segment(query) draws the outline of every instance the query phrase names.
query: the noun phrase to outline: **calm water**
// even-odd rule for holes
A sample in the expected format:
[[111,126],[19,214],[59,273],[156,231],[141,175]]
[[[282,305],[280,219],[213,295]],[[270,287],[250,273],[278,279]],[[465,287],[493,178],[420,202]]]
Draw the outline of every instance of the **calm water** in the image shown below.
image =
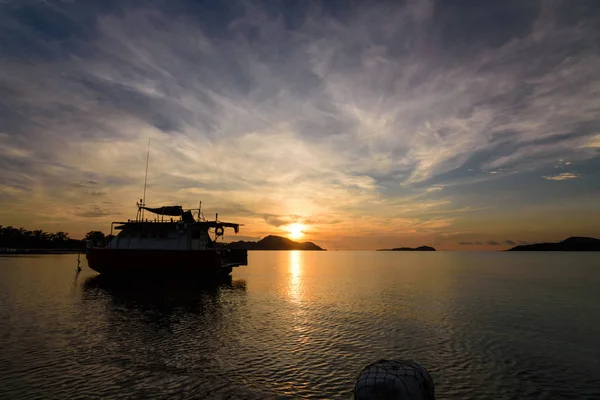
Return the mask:
[[234,270],[232,281],[209,287],[194,285],[118,285],[101,279],[82,262],[83,271],[76,275],[76,255],[0,257],[0,399],[126,398],[349,398],[357,372],[367,363],[383,357],[413,359],[428,368],[434,377],[438,399],[600,399],[600,254],[504,253],[251,252],[248,266]]

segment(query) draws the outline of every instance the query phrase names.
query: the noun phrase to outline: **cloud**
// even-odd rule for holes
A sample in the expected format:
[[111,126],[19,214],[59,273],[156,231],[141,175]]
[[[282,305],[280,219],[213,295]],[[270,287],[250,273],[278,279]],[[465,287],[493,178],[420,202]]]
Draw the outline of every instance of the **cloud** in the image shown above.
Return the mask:
[[333,225],[338,224],[344,221],[340,219],[334,219],[326,217],[304,217],[297,215],[279,215],[267,214],[263,216],[264,221],[269,225],[277,228],[295,223],[300,223],[304,225],[309,225],[322,226]]
[[499,242],[495,240],[490,240],[485,242],[475,241],[461,241],[457,243],[460,245],[490,245],[495,246],[503,244],[515,245],[515,242],[511,240],[507,240],[502,243]]
[[108,210],[100,207],[98,206],[91,206],[91,208],[87,209],[82,209],[82,207],[78,207],[81,211],[76,212],[75,215],[79,217],[88,218],[95,218],[109,216],[115,214]]
[[558,181],[574,179],[577,179],[581,177],[580,175],[573,173],[562,173],[557,175],[551,176],[543,176],[543,178],[547,180]]
[[554,168],[559,169],[563,169],[563,170],[567,168],[572,164],[570,161],[566,161],[563,159],[559,159],[557,163],[554,167]]
[[516,242],[512,240],[505,240],[503,243],[507,245],[511,245],[512,246],[516,245]]
[[597,134],[589,138],[589,141],[584,144],[583,143],[583,147],[592,148],[596,148],[594,149],[600,148],[600,134]]
[[436,186],[432,186],[425,189],[425,192],[428,193],[432,193],[437,192],[443,190],[443,186],[439,186],[440,185]]
[[[264,230],[296,221],[339,221],[335,229],[360,229],[359,222],[386,234],[444,232],[481,207],[463,203],[490,180],[511,179],[516,183],[523,171],[552,167],[559,158],[582,165],[597,156],[598,139],[597,82],[600,61],[595,44],[600,38],[594,13],[581,14],[576,23],[563,16],[565,4],[508,2],[462,8],[443,2],[419,1],[353,5],[340,11],[327,3],[308,2],[292,11],[276,4],[240,2],[225,6],[218,3],[198,8],[192,2],[155,2],[140,4],[117,2],[100,7],[54,2],[11,2],[0,16],[3,69],[0,79],[0,198],[8,215],[18,208],[34,215],[42,204],[53,203],[55,215],[75,223],[81,215],[109,216],[106,209],[71,211],[81,203],[80,193],[112,200],[111,213],[131,213],[130,205],[142,196],[147,143],[151,137],[148,202],[195,206],[201,198],[207,213],[221,204],[229,215]],[[27,11],[41,22],[35,25],[22,16]],[[562,173],[546,180],[571,179]],[[569,12],[580,13],[579,5],[569,5]],[[473,185],[460,193],[452,187]]]
[[81,180],[70,185],[73,187],[76,188],[90,188],[99,185],[99,182],[94,180]]
[[270,215],[266,215],[265,214],[264,219],[266,223],[275,227],[279,227],[293,223],[297,222],[300,218],[300,217],[295,215],[285,216]]

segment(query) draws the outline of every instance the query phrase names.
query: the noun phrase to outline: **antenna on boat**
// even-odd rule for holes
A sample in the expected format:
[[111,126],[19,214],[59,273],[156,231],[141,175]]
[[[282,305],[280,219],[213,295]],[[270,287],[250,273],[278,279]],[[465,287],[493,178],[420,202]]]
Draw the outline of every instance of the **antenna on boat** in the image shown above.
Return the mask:
[[[146,190],[147,186],[148,165],[149,160],[150,142],[150,138],[149,136],[146,164],[145,172],[144,189],[143,193],[142,206],[143,207],[145,207]],[[143,222],[144,213],[144,209],[142,208],[142,212],[141,216]]]

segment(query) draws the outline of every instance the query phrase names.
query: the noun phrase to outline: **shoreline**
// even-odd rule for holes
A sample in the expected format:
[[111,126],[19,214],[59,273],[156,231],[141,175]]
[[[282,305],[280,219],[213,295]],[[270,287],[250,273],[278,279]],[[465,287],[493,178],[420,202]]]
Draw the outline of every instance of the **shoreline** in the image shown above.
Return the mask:
[[85,253],[85,249],[17,249],[11,248],[9,249],[0,249],[0,255],[24,255],[47,254],[70,254]]

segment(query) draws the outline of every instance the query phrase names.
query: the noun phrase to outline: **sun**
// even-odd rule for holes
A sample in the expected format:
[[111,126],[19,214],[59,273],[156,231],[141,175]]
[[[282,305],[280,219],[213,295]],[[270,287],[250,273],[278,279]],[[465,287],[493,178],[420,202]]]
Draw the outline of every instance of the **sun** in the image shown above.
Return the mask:
[[303,236],[304,234],[303,230],[305,229],[304,225],[298,223],[294,223],[289,225],[288,225],[287,229],[289,233],[289,237],[292,239],[297,239]]

